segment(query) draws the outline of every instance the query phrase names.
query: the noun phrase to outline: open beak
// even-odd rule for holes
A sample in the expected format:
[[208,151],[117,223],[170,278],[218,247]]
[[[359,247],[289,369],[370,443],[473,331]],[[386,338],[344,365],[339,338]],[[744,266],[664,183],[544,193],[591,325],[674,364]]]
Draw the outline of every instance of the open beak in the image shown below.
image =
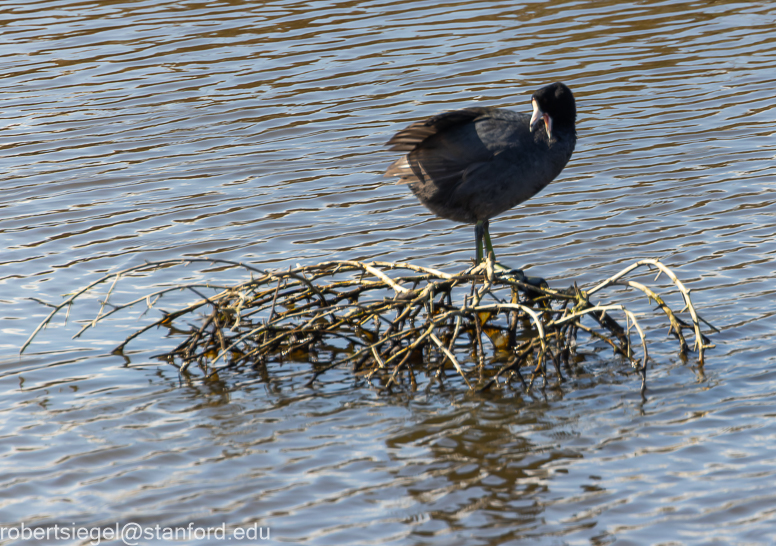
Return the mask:
[[533,114],[530,121],[530,131],[533,132],[536,126],[540,121],[544,121],[545,128],[548,136],[548,140],[552,138],[552,119],[549,115],[542,111],[538,105],[535,100],[532,100],[533,110]]

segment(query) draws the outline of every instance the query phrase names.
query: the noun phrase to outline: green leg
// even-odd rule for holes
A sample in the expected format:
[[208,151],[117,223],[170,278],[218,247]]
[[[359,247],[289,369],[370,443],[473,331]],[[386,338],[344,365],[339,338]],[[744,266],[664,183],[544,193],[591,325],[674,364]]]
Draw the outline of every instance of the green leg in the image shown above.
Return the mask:
[[540,287],[548,287],[547,281],[540,277],[526,277],[522,271],[518,269],[512,270],[496,262],[495,254],[489,233],[489,220],[483,220],[477,222],[475,226],[475,235],[477,244],[476,265],[479,265],[483,259],[483,240],[484,238],[485,249],[487,253],[493,253],[496,272],[508,272],[514,275],[517,280]]
[[485,246],[487,253],[492,253],[493,255],[494,263],[496,260],[495,253],[492,244],[491,239],[489,233],[489,220],[485,220],[483,225],[484,229],[484,234]]
[[484,226],[484,221],[478,221],[475,225],[476,252],[476,260],[475,265],[481,264],[483,251],[482,245]]

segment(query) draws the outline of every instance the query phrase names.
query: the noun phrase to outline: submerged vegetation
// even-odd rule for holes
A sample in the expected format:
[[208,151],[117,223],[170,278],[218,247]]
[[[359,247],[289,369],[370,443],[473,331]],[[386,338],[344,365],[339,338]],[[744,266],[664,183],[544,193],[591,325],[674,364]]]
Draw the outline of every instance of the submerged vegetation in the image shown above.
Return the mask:
[[[522,388],[530,391],[540,378],[542,387],[572,371],[581,344],[606,344],[640,375],[642,393],[646,389],[649,358],[645,332],[637,315],[620,302],[592,301],[610,287],[624,287],[640,291],[667,319],[669,334],[676,339],[680,353],[695,351],[701,364],[710,342],[701,331],[702,318],[698,314],[684,285],[666,265],[652,258],[639,261],[586,290],[574,285],[562,291],[532,284],[518,271],[504,271],[490,259],[457,275],[407,263],[332,261],[281,271],[263,271],[246,264],[214,259],[158,261],[111,273],[74,292],[58,305],[42,302],[53,309],[22,346],[22,352],[55,316],[104,286],[96,315],[84,323],[75,338],[122,310],[142,305],[150,312],[164,296],[184,290],[197,299],[173,311],[162,311],[160,317],[133,331],[114,351],[121,352],[141,334],[162,326],[182,341],[160,356],[187,376],[212,377],[227,370],[237,372],[249,366],[271,374],[292,373],[283,363],[288,360],[309,362],[307,384],[313,384],[332,367],[347,367],[380,389],[432,387],[452,381],[463,382],[468,389]],[[206,283],[168,285],[125,302],[116,302],[120,281],[193,262],[218,267],[240,267],[250,272],[252,278],[234,286],[216,286]],[[627,278],[650,271],[666,275],[682,298],[684,308],[675,312],[657,292],[645,284]]]

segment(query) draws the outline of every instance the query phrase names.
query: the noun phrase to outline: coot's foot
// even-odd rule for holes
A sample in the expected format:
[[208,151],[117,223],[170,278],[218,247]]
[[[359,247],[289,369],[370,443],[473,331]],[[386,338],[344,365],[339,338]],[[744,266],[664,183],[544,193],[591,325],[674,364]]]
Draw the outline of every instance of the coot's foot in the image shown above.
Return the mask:
[[547,282],[543,277],[526,276],[522,269],[513,269],[509,270],[500,264],[497,264],[496,270],[500,275],[513,278],[520,282],[541,288],[550,288]]
[[547,282],[544,278],[540,277],[530,276],[531,277],[526,276],[524,283],[541,288],[550,288]]
[[[526,276],[522,269],[511,269],[497,262],[496,261],[494,268],[496,275],[508,278],[512,278],[520,282],[540,288],[550,288],[547,282],[543,277]],[[474,265],[466,271],[467,274],[477,268],[481,267],[482,264],[478,265]]]

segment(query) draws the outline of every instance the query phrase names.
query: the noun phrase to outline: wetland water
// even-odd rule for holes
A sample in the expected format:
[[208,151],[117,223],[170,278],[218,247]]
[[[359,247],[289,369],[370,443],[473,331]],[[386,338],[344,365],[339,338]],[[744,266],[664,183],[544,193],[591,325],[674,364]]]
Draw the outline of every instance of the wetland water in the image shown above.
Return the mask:
[[[776,247],[776,5],[771,2],[594,1],[334,2],[8,0],[0,5],[2,24],[0,279],[0,524],[7,527],[104,526],[134,522],[144,526],[270,527],[271,542],[322,544],[776,544],[776,389],[774,257]],[[685,281],[704,317],[720,329],[704,365],[679,357],[657,321],[648,333],[653,360],[646,400],[626,364],[594,350],[577,375],[545,396],[514,391],[480,398],[460,393],[383,396],[339,369],[315,390],[236,374],[214,382],[181,382],[174,368],[153,361],[164,334],[146,336],[123,358],[109,354],[132,322],[110,323],[75,341],[79,315],[46,330],[20,358],[18,349],[48,310],[27,297],[52,301],[108,272],[159,259],[210,256],[277,268],[332,259],[405,260],[457,273],[473,255],[473,228],[434,218],[404,187],[381,177],[395,155],[383,147],[393,132],[422,117],[475,103],[530,111],[530,92],[556,79],[567,83],[577,96],[579,142],[574,156],[560,177],[534,199],[490,222],[499,259],[549,279],[555,287],[604,279],[641,257],[661,257]],[[143,294],[144,278],[124,287]],[[208,273],[192,268],[185,278],[206,278]]]

